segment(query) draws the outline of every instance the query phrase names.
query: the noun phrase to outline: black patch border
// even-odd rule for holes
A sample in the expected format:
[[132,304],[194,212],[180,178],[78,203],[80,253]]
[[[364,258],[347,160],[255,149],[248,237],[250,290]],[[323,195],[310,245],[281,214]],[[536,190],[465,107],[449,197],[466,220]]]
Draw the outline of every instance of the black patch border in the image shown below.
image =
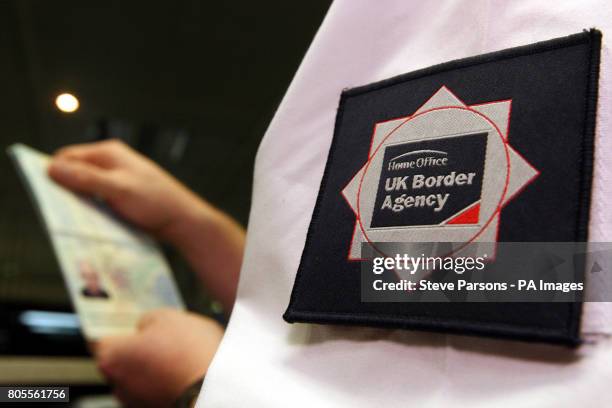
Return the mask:
[[335,152],[345,105],[347,98],[419,78],[448,71],[520,56],[526,56],[575,45],[589,44],[590,50],[585,107],[584,128],[582,142],[581,162],[577,166],[581,171],[580,187],[575,242],[584,242],[588,241],[588,225],[589,221],[594,154],[602,32],[594,28],[580,33],[554,39],[443,63],[366,85],[343,90],[341,94],[335,122],[333,136],[320,186],[287,310],[283,315],[283,319],[290,324],[298,322],[348,325],[419,330],[514,339],[536,342],[543,342],[559,344],[575,347],[581,344],[580,332],[582,309],[582,302],[567,303],[570,312],[566,331],[531,327],[523,328],[516,325],[456,320],[451,321],[446,316],[438,320],[431,317],[396,315],[388,315],[359,312],[347,313],[329,311],[325,312],[312,312],[294,309],[294,304],[301,291],[300,281],[302,276],[305,259],[310,255],[310,244],[314,228],[317,223],[322,198]]

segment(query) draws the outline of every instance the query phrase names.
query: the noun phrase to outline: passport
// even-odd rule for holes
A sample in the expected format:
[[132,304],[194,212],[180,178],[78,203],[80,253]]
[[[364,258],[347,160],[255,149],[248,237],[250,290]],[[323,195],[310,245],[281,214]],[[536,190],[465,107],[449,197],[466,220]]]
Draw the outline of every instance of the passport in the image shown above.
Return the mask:
[[156,242],[146,234],[119,218],[103,201],[77,194],[55,183],[47,174],[49,156],[22,144],[13,144],[6,150],[12,158],[42,220],[59,263],[61,271],[73,305],[78,315],[84,336],[91,341],[105,336],[128,334],[135,331],[138,320],[147,311],[162,307],[185,308],[172,275],[171,270]]

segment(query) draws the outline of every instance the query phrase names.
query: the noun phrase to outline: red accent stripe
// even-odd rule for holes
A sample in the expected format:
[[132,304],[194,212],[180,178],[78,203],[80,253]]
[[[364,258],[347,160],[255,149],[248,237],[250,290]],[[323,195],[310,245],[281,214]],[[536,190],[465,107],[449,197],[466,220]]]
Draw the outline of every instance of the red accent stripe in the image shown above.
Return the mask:
[[466,209],[450,220],[445,224],[477,224],[479,219],[480,203],[476,204]]

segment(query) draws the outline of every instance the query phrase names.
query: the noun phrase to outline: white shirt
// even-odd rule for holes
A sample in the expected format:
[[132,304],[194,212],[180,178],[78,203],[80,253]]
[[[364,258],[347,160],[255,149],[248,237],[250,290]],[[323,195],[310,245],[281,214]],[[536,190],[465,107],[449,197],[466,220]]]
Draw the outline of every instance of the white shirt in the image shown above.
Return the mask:
[[487,407],[599,406],[610,400],[609,391],[612,384],[612,341],[604,334],[612,334],[610,303],[586,303],[582,329],[593,340],[573,352],[563,347],[423,332],[285,323],[282,318],[290,296],[332,138],[340,90],[369,83],[444,62],[573,34],[594,26],[604,32],[596,140],[596,153],[589,240],[612,242],[612,138],[610,56],[606,35],[612,35],[612,3],[605,1],[535,1],[473,0],[469,1],[343,0],[333,3],[261,143],[256,162],[253,196],[246,251],[235,308],[224,338],[207,375],[198,403],[202,407],[359,407],[452,406]]

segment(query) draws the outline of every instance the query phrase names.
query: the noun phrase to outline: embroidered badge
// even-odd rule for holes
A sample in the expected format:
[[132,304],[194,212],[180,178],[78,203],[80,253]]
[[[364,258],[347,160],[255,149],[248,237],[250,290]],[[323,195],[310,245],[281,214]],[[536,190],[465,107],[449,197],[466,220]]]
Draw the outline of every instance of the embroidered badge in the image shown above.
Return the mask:
[[356,221],[348,256],[352,260],[360,260],[361,242],[422,242],[439,241],[472,243],[477,242],[491,243],[496,241],[501,209],[538,175],[538,170],[525,160],[509,143],[508,133],[512,100],[506,100],[467,105],[449,89],[443,86],[410,116],[376,123],[372,137],[368,159],[341,192],[355,213]]
[[[471,334],[575,345],[580,343],[581,301],[553,302],[509,302],[488,299],[489,291],[481,296],[486,303],[472,301],[473,297],[444,289],[440,298],[416,291],[409,296],[377,296],[373,282],[395,285],[409,279],[448,284],[457,279],[484,284],[504,261],[522,260],[521,253],[514,254],[505,243],[584,243],[588,238],[601,42],[601,32],[593,29],[570,36],[448,62],[341,92],[330,149],[285,318],[288,322],[348,324]],[[372,259],[392,260],[394,250],[419,257],[426,246],[435,247],[431,253],[457,260],[471,255],[487,260],[482,272],[445,272],[439,268],[406,268],[393,266],[374,273]],[[516,269],[548,271],[549,262],[524,264]],[[582,283],[585,276],[579,260],[573,278]]]

